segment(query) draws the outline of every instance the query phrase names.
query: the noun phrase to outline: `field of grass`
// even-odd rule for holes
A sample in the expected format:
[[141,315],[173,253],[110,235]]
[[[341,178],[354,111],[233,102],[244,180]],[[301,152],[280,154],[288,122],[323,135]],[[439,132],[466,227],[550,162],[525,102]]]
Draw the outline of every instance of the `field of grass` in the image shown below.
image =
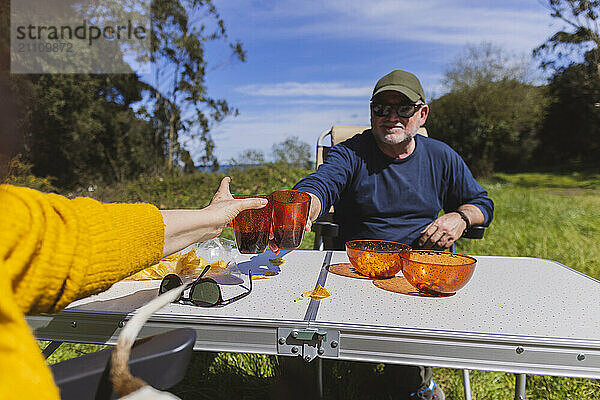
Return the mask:
[[[491,179],[482,181],[496,205],[495,218],[482,240],[461,239],[456,252],[478,255],[528,256],[554,260],[600,280],[600,175],[498,174]],[[172,391],[184,399],[228,399],[233,398],[256,399],[268,397],[279,378],[276,357],[258,355],[218,353],[196,353],[190,365],[186,378]],[[182,178],[147,179],[113,188],[100,188],[90,194],[104,201],[148,201],[164,208],[181,207],[201,207],[208,202],[222,175],[201,174]],[[324,365],[325,394],[327,398],[361,399],[366,398],[379,398],[376,394],[382,366],[374,367],[363,364],[327,361]],[[534,376],[528,376],[526,398],[531,400],[600,399],[600,384],[597,380]],[[286,171],[269,165],[261,169],[246,171],[232,171],[232,193],[269,193],[274,189],[288,188],[307,172],[303,170]],[[512,399],[514,395],[514,374],[471,371],[471,378],[473,399]],[[434,379],[443,386],[448,400],[463,399],[461,370],[434,368]],[[54,362],[97,349],[96,345],[64,345],[48,361]],[[301,248],[312,248],[312,235],[307,235]]]

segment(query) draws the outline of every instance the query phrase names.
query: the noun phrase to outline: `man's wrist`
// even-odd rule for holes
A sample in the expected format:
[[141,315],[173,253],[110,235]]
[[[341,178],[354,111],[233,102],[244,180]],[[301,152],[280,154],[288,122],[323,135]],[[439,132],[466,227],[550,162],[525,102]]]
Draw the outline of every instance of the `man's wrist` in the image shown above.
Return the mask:
[[466,214],[462,211],[461,210],[457,210],[454,212],[458,213],[461,218],[465,222],[466,226],[463,232],[463,235],[470,229],[471,225],[470,221]]

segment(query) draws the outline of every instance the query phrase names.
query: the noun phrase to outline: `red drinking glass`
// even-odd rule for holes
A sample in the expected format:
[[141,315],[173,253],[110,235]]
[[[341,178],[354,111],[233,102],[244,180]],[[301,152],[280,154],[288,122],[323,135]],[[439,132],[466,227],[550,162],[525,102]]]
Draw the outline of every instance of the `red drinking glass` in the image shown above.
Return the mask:
[[233,197],[237,199],[250,198],[265,198],[269,200],[268,204],[264,207],[259,209],[251,209],[242,211],[233,219],[233,225],[237,246],[240,253],[249,254],[254,254],[263,253],[267,247],[270,233],[272,216],[272,203],[270,195],[234,195]]
[[292,250],[298,248],[302,241],[310,207],[310,196],[305,192],[294,190],[279,190],[272,193],[273,211],[273,215],[272,219],[274,240],[278,247],[285,250]]

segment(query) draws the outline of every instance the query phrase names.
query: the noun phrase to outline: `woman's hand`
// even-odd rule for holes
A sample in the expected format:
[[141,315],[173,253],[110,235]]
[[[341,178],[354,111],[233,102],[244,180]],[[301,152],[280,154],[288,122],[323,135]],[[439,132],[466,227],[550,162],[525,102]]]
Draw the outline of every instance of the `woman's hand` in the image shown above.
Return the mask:
[[164,256],[168,255],[180,250],[196,242],[202,242],[219,236],[224,228],[242,211],[248,209],[256,209],[264,207],[268,203],[267,199],[259,198],[234,199],[230,192],[229,185],[231,178],[225,177],[221,182],[219,187],[208,206],[199,210],[161,210],[165,227],[165,235]]

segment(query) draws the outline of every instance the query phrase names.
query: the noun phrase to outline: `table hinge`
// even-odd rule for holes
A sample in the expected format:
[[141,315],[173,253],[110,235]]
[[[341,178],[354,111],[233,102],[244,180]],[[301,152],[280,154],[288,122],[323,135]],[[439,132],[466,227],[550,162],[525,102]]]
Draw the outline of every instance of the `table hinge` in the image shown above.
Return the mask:
[[328,330],[321,328],[278,328],[278,338],[277,349],[279,355],[294,355],[302,357],[305,361],[309,362],[318,357],[337,358],[339,355],[339,331],[335,330]]

